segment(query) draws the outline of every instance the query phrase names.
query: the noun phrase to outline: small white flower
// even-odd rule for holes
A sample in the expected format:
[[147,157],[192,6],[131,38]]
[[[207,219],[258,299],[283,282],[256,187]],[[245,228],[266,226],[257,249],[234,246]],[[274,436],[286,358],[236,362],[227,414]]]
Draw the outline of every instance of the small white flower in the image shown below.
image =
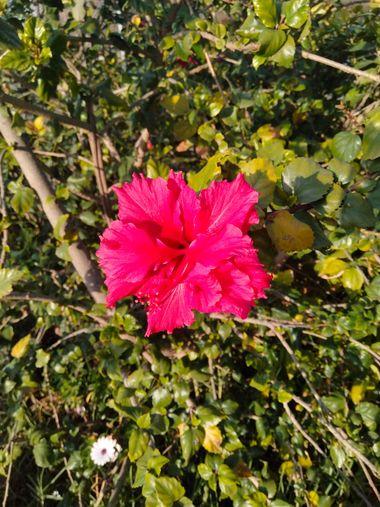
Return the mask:
[[109,436],[107,437],[100,437],[93,445],[91,449],[91,458],[93,462],[97,465],[103,466],[105,464],[116,460],[121,450],[120,446],[114,438]]

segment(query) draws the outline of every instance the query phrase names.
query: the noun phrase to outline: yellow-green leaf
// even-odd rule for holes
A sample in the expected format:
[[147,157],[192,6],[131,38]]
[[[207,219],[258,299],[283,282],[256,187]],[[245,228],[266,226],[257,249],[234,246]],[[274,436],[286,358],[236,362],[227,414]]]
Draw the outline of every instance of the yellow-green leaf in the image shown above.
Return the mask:
[[337,277],[344,272],[347,266],[346,262],[336,258],[332,257],[327,257],[321,261],[317,264],[317,268],[321,277]]
[[274,244],[279,251],[290,252],[311,248],[314,242],[314,234],[310,226],[296,219],[292,214],[285,210],[281,210],[271,215],[270,221],[267,224],[267,231]]
[[185,115],[189,110],[189,101],[186,95],[175,94],[177,95],[167,96],[162,100],[162,104],[165,109],[171,114],[175,116]]
[[356,405],[360,403],[364,397],[365,391],[365,386],[362,384],[356,384],[352,385],[350,393],[352,401]]
[[270,160],[263,158],[257,158],[241,163],[240,166],[241,170],[246,177],[247,181],[259,192],[259,205],[264,208],[269,205],[269,203],[273,201],[275,186],[277,178],[275,172],[274,166]]
[[12,347],[11,352],[11,356],[18,359],[22,357],[26,352],[28,348],[31,337],[30,333],[22,338]]
[[342,283],[344,287],[351,290],[356,291],[360,290],[364,282],[364,278],[363,274],[361,270],[355,267],[351,267],[344,272],[342,278]]
[[13,284],[20,280],[23,276],[22,272],[16,269],[8,269],[2,268],[0,271],[0,299],[12,292]]
[[205,436],[202,445],[208,452],[217,454],[221,452],[222,435],[220,429],[216,426],[204,426]]

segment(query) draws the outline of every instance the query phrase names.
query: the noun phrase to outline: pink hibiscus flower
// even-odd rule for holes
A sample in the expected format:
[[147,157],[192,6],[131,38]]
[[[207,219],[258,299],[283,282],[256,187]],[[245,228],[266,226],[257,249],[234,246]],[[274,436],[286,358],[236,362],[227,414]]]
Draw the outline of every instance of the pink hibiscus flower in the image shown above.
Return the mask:
[[256,298],[265,298],[264,289],[269,286],[270,276],[264,272],[247,231],[251,224],[258,223],[258,217],[254,207],[258,199],[258,194],[240,175],[233,181],[214,182],[198,195],[186,184],[181,173],[171,171],[167,181],[161,178],[151,179],[134,174],[132,182],[114,188],[119,200],[119,220],[114,221],[104,232],[97,254],[100,264],[106,275],[107,305],[112,308],[118,300],[133,294],[142,302],[147,304],[148,324],[146,335],[165,330],[171,332],[176,328],[191,324],[194,320],[193,310],[207,313],[214,312],[229,312],[245,319]]

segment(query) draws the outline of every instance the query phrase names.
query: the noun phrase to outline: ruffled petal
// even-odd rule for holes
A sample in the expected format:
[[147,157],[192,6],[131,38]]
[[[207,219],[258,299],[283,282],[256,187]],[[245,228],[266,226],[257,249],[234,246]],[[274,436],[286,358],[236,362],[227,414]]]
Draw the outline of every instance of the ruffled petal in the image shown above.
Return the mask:
[[207,313],[211,311],[210,309],[219,301],[222,296],[222,289],[220,284],[216,277],[211,272],[211,267],[206,267],[200,264],[196,264],[191,272],[187,277],[187,282],[190,284],[192,292],[192,301],[191,305],[192,309],[202,312]]
[[188,259],[195,263],[198,262],[206,266],[216,266],[221,262],[239,254],[243,256],[247,248],[251,248],[252,242],[248,236],[243,234],[239,228],[232,225],[226,226],[205,234],[198,234],[197,238],[192,242],[188,249],[187,254]]
[[100,247],[97,252],[99,263],[106,275],[106,283],[110,293],[108,301],[109,306],[113,304],[119,299],[134,292],[139,285],[145,281],[150,270],[164,262],[167,262],[177,254],[177,250],[172,249],[158,241],[153,237],[147,231],[132,224],[125,224],[120,221],[114,221],[105,231],[101,239]]
[[231,262],[226,262],[218,267],[213,273],[219,282],[222,290],[222,297],[214,306],[211,311],[224,312],[232,313],[245,320],[253,303],[254,291],[249,276],[238,269]]
[[254,299],[266,298],[265,289],[269,288],[272,277],[267,273],[265,271],[258,257],[257,252],[253,249],[249,249],[245,256],[239,256],[234,259],[234,263],[237,268],[249,276],[251,285],[254,291]]
[[150,229],[151,233],[165,241],[172,246],[177,246],[184,243],[195,236],[195,225],[198,221],[198,212],[200,205],[195,192],[189,188],[183,178],[182,173],[171,171],[167,181],[162,178],[150,179],[142,175],[138,176],[134,173],[132,183],[126,183],[121,187],[114,186],[113,188],[118,197],[119,205],[119,219],[125,223],[132,223],[138,226],[142,225]]
[[254,206],[258,201],[259,194],[246,182],[243,176],[239,174],[236,179],[231,182],[226,181],[214,182],[209,187],[200,193],[200,202],[201,206],[200,219],[200,227],[202,232],[215,230],[228,224],[232,224],[246,232],[251,224],[258,223],[259,219]]
[[153,302],[149,302],[148,309],[148,327],[145,336],[149,336],[153,333],[164,331],[171,333],[174,330],[172,329],[190,325],[194,320],[194,315],[191,307],[192,299],[192,292],[189,288],[186,283],[180,283],[167,292],[164,297],[160,298]]

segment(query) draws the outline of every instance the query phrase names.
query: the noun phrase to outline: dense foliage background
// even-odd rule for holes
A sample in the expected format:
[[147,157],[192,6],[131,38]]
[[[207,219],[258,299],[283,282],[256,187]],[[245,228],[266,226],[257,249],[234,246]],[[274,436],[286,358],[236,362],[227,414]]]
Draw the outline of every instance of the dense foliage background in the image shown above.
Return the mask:
[[[380,453],[379,422],[380,341],[376,335],[380,314],[379,236],[380,172],[379,16],[380,4],[359,1],[255,0],[142,1],[48,0],[42,1],[0,0],[0,37],[1,101],[0,120],[0,206],[1,210],[0,291],[1,434],[0,471],[3,506],[181,506],[288,507],[373,506],[379,504]],[[129,180],[134,170],[152,177],[167,176],[169,168],[185,171],[190,186],[199,191],[216,178],[233,178],[240,170],[260,193],[260,224],[251,232],[264,264],[274,276],[267,300],[259,302],[245,322],[224,315],[198,315],[195,326],[145,339],[145,310],[128,298],[111,314],[91,297],[72,264],[69,246],[81,239],[93,259],[102,230],[117,211],[110,185]],[[37,197],[26,178],[28,167],[14,159],[15,152],[33,152],[38,170],[51,181],[55,194],[49,198],[65,210],[51,227]],[[113,435],[124,449],[115,463],[98,468],[90,459],[91,444],[101,435]],[[6,141],[9,124],[18,141]],[[334,61],[347,65],[342,71],[334,67]]]

